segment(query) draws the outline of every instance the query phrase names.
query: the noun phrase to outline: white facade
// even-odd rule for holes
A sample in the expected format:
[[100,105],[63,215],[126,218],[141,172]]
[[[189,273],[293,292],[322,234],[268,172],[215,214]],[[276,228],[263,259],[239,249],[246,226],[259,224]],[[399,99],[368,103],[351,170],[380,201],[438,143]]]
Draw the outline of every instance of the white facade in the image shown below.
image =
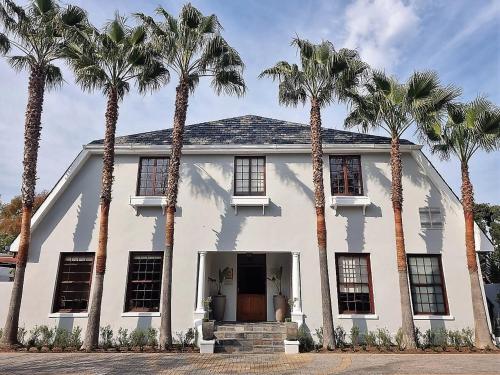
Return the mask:
[[[320,285],[310,153],[307,146],[252,145],[248,146],[186,146],[183,153],[175,233],[173,282],[173,331],[185,331],[201,318],[204,298],[215,292],[206,278],[215,277],[219,268],[233,268],[233,279],[224,283],[222,290],[227,297],[225,320],[236,320],[237,276],[237,254],[266,253],[267,276],[281,265],[284,269],[283,293],[289,298],[295,298],[291,319],[304,322],[312,332],[322,325]],[[353,322],[363,329],[386,328],[395,333],[401,324],[392,206],[390,196],[389,145],[325,145],[324,168],[325,193],[328,204],[326,215],[329,269],[334,322],[349,330]],[[32,238],[19,324],[28,328],[41,324],[85,327],[87,313],[57,313],[52,309],[61,252],[95,252],[97,248],[101,165],[101,146],[86,146],[52,192],[33,220]],[[442,327],[457,329],[473,326],[469,279],[466,266],[463,213],[459,201],[421,152],[419,146],[402,146],[404,170],[403,183],[405,200],[403,216],[407,254],[441,254],[449,314],[444,316],[415,315],[415,324],[423,329]],[[129,251],[164,250],[165,218],[162,209],[163,200],[136,198],[136,192],[139,158],[150,155],[168,156],[169,146],[117,146],[115,177],[109,223],[109,242],[102,308],[101,325],[109,324],[114,328],[159,327],[160,313],[124,313]],[[374,314],[344,315],[338,313],[335,253],[370,253]],[[238,155],[261,155],[266,157],[266,201],[250,206],[234,201],[234,158]],[[346,204],[331,198],[328,156],[336,154],[361,155],[364,197]],[[444,222],[443,229],[421,229],[419,211],[420,207],[440,207]],[[274,320],[272,284],[267,282],[267,320]],[[490,251],[493,247],[483,233],[477,230],[477,250]],[[0,300],[9,301],[10,283],[0,283]],[[1,303],[0,319],[5,319],[8,303]]]

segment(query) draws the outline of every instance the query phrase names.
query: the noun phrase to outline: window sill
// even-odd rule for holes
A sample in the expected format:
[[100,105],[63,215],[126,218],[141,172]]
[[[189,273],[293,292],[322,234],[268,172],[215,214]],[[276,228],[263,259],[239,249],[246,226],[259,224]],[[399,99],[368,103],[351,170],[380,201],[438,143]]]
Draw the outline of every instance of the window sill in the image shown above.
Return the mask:
[[138,209],[141,207],[161,207],[163,214],[165,214],[166,204],[166,196],[129,196],[129,205],[133,207],[136,211],[136,215],[138,215]]
[[454,316],[450,315],[414,315],[413,318],[415,320],[436,320],[451,321],[455,320]]
[[270,198],[267,196],[231,196],[231,206],[234,206],[235,210],[235,214],[237,215],[237,211],[238,207],[251,207],[262,206],[263,214],[264,216],[265,212],[265,207],[270,205]]
[[158,312],[125,312],[121,314],[121,317],[160,317],[162,313]]
[[378,320],[379,318],[380,317],[376,314],[341,314],[336,317],[339,319],[359,319],[374,320]]
[[68,313],[51,313],[47,316],[50,318],[88,318],[88,312],[72,313]]
[[371,199],[367,196],[331,196],[331,203],[330,205],[334,210],[336,214],[338,207],[362,207],[364,216],[366,213],[366,209],[371,203]]

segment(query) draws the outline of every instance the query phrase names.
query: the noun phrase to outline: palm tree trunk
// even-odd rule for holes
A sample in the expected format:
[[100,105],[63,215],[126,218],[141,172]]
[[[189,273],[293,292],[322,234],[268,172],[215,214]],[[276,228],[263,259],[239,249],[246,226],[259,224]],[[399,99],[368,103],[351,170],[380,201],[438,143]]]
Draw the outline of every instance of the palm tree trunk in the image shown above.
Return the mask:
[[473,210],[474,206],[473,186],[470,180],[468,165],[466,162],[462,162],[461,168],[462,176],[462,203],[465,221],[465,237],[467,264],[471,286],[471,292],[475,330],[475,346],[482,349],[488,346],[492,346],[492,341],[487,322],[487,317],[481,290],[475,246],[474,229],[474,214]]
[[311,101],[310,123],[311,127],[311,137],[313,177],[315,200],[317,231],[317,238],[319,254],[320,276],[323,323],[323,347],[326,349],[335,349],[334,331],[331,300],[328,265],[327,246],[327,235],[325,219],[325,202],[323,176],[323,161],[321,117],[320,106],[317,100],[314,97]]
[[99,240],[96,261],[96,272],[93,284],[89,315],[83,349],[89,351],[95,349],[98,345],[101,308],[103,289],[103,284],[106,266],[108,235],[108,224],[113,180],[114,160],[115,155],[114,151],[116,127],[118,116],[118,95],[116,89],[111,89],[108,94],[108,99],[106,113],[106,125],[104,142],[103,165],[102,169],[100,215]]
[[160,348],[164,349],[172,346],[172,318],[171,314],[172,298],[172,282],[173,260],[174,232],[174,223],[175,209],[177,201],[180,164],[184,130],[188,105],[189,91],[188,81],[182,77],[176,89],[176,96],[172,142],[169,165],[166,196],[167,200],[166,217],[166,238],[164,256],[162,282],[161,321],[160,332]]
[[392,177],[392,201],[395,225],[396,250],[399,281],[400,297],[402,317],[402,321],[403,341],[406,348],[416,348],[415,331],[412,309],[409,291],[408,277],[406,255],[402,217],[403,199],[402,176],[402,163],[400,149],[399,138],[393,137],[391,141],[391,152],[390,156]]
[[25,270],[29,252],[30,240],[30,228],[35,192],[37,163],[39,143],[41,131],[41,117],[43,108],[45,81],[45,71],[40,67],[33,67],[30,72],[28,94],[28,100],[25,119],[24,151],[22,185],[22,216],[19,247],[17,255],[16,268],[10,303],[1,343],[1,347],[12,347],[18,344],[17,335],[24,282]]

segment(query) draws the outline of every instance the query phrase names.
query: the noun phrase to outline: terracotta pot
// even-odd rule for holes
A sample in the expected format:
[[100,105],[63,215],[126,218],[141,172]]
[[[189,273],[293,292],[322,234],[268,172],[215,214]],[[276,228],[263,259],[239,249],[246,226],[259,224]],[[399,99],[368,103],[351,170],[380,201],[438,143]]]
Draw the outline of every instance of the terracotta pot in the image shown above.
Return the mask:
[[202,339],[205,340],[212,340],[214,337],[215,321],[211,320],[207,321],[203,321],[202,324]]
[[222,321],[224,320],[224,316],[226,301],[226,296],[224,295],[217,295],[212,297],[213,315],[215,321]]
[[277,322],[283,322],[285,319],[287,308],[287,304],[285,296],[281,295],[274,295],[273,298],[274,307],[275,311],[275,317]]

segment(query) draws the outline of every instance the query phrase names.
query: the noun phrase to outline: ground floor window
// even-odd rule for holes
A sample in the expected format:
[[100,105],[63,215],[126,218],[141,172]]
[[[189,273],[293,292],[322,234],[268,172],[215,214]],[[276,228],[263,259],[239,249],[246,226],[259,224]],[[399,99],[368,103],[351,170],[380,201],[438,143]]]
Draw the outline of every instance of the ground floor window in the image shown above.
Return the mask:
[[447,315],[448,311],[443,274],[440,255],[408,255],[409,274],[411,291],[414,314],[424,314]]
[[61,253],[53,311],[56,312],[83,312],[87,311],[91,284],[94,258],[94,253]]
[[128,274],[127,290],[126,294],[125,311],[150,312],[158,312],[160,305],[161,286],[163,259],[163,252],[131,252],[130,256]]
[[348,254],[336,254],[337,274],[338,301],[340,314],[349,314],[374,313],[374,309],[369,254],[358,254],[354,255]]

